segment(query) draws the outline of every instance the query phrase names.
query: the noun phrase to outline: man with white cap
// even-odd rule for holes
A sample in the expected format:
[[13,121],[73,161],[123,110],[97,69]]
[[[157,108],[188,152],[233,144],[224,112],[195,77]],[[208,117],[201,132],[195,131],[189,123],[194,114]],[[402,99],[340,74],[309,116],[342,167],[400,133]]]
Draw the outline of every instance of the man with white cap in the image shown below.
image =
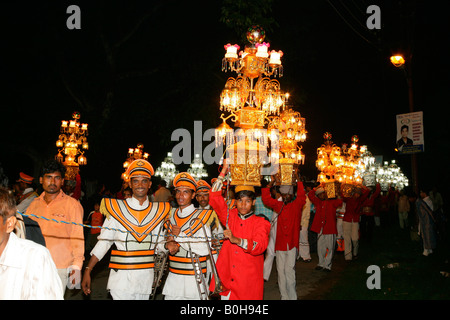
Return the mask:
[[110,269],[111,269],[107,287],[114,300],[148,300],[152,290],[154,274],[154,265],[156,244],[156,239],[163,240],[164,236],[159,236],[162,231],[163,224],[167,218],[171,208],[169,202],[150,202],[147,195],[152,182],[151,178],[154,173],[153,168],[149,162],[143,159],[137,159],[131,163],[126,172],[126,180],[129,184],[133,192],[132,197],[124,200],[109,198],[103,198],[99,209],[106,217],[97,243],[91,252],[91,257],[83,275],[82,288],[86,295],[91,293],[91,272],[97,262],[103,258],[114,243],[117,249],[111,251]]
[[336,220],[336,210],[342,205],[343,200],[339,198],[329,199],[325,191],[324,187],[321,185],[313,189],[307,195],[316,208],[316,212],[311,227],[311,231],[318,233],[317,247],[317,251],[319,259],[319,263],[315,270],[331,271],[332,259],[336,242],[337,227]]
[[297,300],[295,267],[297,254],[299,249],[299,237],[301,224],[302,209],[306,202],[303,184],[298,176],[297,189],[297,194],[294,200],[294,185],[281,185],[279,189],[283,201],[279,201],[270,197],[270,188],[276,180],[274,176],[266,189],[262,188],[262,197],[263,203],[271,208],[278,213],[277,221],[276,242],[275,240],[276,261],[278,276],[278,284],[282,300]]

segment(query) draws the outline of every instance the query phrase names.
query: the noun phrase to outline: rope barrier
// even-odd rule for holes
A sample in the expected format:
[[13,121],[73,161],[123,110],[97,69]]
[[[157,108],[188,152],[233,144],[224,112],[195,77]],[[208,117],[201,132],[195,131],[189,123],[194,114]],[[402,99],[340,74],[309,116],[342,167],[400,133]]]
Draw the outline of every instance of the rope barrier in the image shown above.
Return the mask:
[[[134,234],[138,236],[148,235],[155,236],[159,235],[152,233],[139,233],[135,231],[125,230],[114,228],[99,226],[95,226],[68,221],[58,220],[51,218],[40,216],[33,214],[28,214],[17,211],[21,215],[27,217],[33,217],[39,219],[41,219],[52,222],[79,226],[94,229],[103,229],[125,233]],[[224,233],[220,233],[215,236],[211,237],[181,236],[177,236],[178,238],[182,238],[197,239],[205,241],[216,240],[221,240],[220,234],[221,236]],[[162,235],[165,237],[168,237],[172,235]]]

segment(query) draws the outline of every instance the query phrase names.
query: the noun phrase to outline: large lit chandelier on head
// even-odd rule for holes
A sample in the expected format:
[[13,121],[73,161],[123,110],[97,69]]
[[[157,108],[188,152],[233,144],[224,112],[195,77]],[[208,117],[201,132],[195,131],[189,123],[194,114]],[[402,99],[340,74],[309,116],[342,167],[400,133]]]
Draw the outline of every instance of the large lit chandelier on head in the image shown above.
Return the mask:
[[58,149],[58,153],[55,158],[67,168],[65,179],[68,180],[74,180],[79,171],[79,165],[87,165],[87,159],[84,155],[84,153],[89,147],[87,140],[88,132],[88,124],[78,122],[81,116],[79,112],[73,112],[72,116],[72,120],[69,121],[63,120],[60,128],[60,134],[56,143]]
[[[281,90],[279,81],[269,78],[273,76],[282,76],[283,71],[281,61],[282,52],[273,50],[269,52],[270,44],[265,42],[265,31],[259,26],[253,26],[247,30],[247,39],[249,43],[243,51],[238,52],[240,46],[228,44],[225,46],[226,52],[222,62],[222,70],[237,72],[237,78],[229,77],[220,96],[220,110],[229,113],[229,115],[222,114],[220,118],[224,121],[216,130],[216,144],[224,143],[230,155],[231,185],[243,184],[260,186],[260,177],[261,164],[267,156],[268,139],[267,132],[264,128],[269,115],[278,116],[285,104],[286,96]],[[226,122],[229,118],[235,123],[234,127],[239,129],[235,132]]]
[[167,155],[164,160],[161,164],[161,166],[157,168],[155,172],[155,176],[159,176],[160,178],[165,180],[167,184],[167,186],[170,186],[174,178],[179,172],[176,168],[176,167],[173,161],[172,154],[171,152],[168,152]]
[[136,148],[129,148],[127,158],[125,162],[124,161],[123,166],[125,170],[122,175],[122,179],[126,181],[127,179],[128,178],[126,174],[128,166],[135,160],[139,159],[143,159],[148,160],[149,155],[148,153],[143,151],[144,147],[143,143],[139,143]]

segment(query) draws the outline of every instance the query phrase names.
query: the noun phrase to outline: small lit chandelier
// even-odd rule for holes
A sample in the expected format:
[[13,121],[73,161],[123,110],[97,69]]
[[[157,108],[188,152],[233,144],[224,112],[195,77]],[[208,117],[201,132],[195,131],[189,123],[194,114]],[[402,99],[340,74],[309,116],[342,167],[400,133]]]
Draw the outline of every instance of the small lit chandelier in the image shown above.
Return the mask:
[[187,171],[190,175],[191,175],[197,180],[203,179],[207,177],[208,176],[207,172],[204,168],[204,165],[201,161],[199,154],[195,154],[195,157],[193,161]]
[[387,192],[390,186],[398,190],[402,190],[403,188],[408,186],[409,182],[406,176],[402,172],[400,168],[396,163],[395,160],[391,160],[391,165],[388,161],[384,161],[383,166],[379,166],[377,172],[377,178],[376,176],[377,181],[380,185],[381,191]]
[[351,139],[352,143],[350,148],[348,148],[347,144],[343,144],[342,148],[342,152],[344,160],[338,172],[335,176],[337,180],[341,183],[341,190],[345,197],[350,197],[354,191],[354,188],[362,185],[363,179],[358,169],[362,164],[361,156],[366,152],[366,146],[359,147],[358,144],[359,139],[357,135],[353,135]]
[[[224,144],[233,154],[230,165],[231,175],[231,184],[245,184],[259,186],[261,164],[267,156],[268,139],[267,132],[264,128],[266,123],[270,121],[268,117],[272,115],[277,116],[285,105],[286,97],[281,91],[279,82],[269,77],[282,76],[283,70],[280,59],[283,53],[275,50],[269,51],[270,44],[264,42],[266,32],[259,26],[253,26],[247,30],[248,45],[238,54],[239,46],[229,44],[225,45],[226,53],[222,61],[222,71],[232,71],[238,74],[237,78],[230,77],[226,82],[225,87],[220,96],[220,110],[231,114],[227,115],[221,114],[222,123],[215,131],[217,145]],[[240,128],[235,132],[225,121],[231,118],[235,128]]]
[[354,173],[362,178],[362,184],[367,187],[374,187],[376,184],[376,177],[379,165],[379,164],[375,162],[375,158],[372,154],[368,149],[365,145],[359,160],[358,165]]
[[268,128],[268,136],[271,142],[274,143],[279,142],[279,148],[273,148],[270,154],[271,162],[274,163],[279,163],[279,176],[281,185],[291,185],[295,182],[295,178],[293,175],[294,170],[301,164],[304,164],[305,156],[299,143],[305,141],[307,132],[305,128],[305,118],[301,117],[301,113],[289,108],[281,112],[280,116],[273,117],[269,123]]
[[172,154],[173,153],[169,152],[168,151],[167,156],[161,164],[161,166],[157,168],[155,172],[155,176],[158,176],[165,180],[167,184],[167,186],[170,186],[175,176],[179,173],[173,161]]
[[60,129],[60,134],[56,143],[58,149],[58,153],[55,158],[58,161],[64,164],[67,168],[66,179],[73,180],[79,171],[79,165],[87,165],[87,159],[84,155],[85,150],[88,150],[89,146],[87,141],[88,131],[88,124],[78,122],[81,116],[79,112],[73,112],[72,117],[73,119],[69,121],[63,120]]
[[326,132],[323,136],[325,142],[317,150],[317,154],[316,167],[320,172],[317,179],[319,183],[324,184],[327,194],[328,198],[334,198],[338,196],[339,191],[339,187],[338,175],[345,161],[342,152],[341,148],[332,143],[332,133]]
[[139,159],[143,159],[148,160],[149,155],[148,153],[143,151],[144,147],[143,143],[139,143],[136,148],[129,148],[127,158],[125,162],[124,161],[123,166],[125,170],[122,175],[122,179],[126,181],[127,179],[128,178],[126,174],[128,166],[135,160]]

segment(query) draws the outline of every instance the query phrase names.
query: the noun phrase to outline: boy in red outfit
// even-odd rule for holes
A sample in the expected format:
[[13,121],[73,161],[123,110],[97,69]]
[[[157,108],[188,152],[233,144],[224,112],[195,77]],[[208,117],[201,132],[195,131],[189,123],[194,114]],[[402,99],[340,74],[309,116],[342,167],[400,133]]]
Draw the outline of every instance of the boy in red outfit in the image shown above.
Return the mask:
[[[225,200],[222,196],[221,190],[223,179],[228,169],[228,166],[224,160],[223,170],[214,184],[210,192],[210,204],[214,209],[218,215],[221,222],[227,228],[224,232],[224,237],[229,240],[224,242],[219,254],[216,265],[218,275],[225,289],[221,294],[223,300],[263,300],[264,281],[263,276],[264,253],[267,247],[268,243],[270,228],[270,224],[265,218],[255,215],[253,209],[256,197],[253,186],[236,186],[235,192],[236,196],[236,207],[228,210]],[[211,280],[210,290],[214,292],[215,286],[215,278]]]

